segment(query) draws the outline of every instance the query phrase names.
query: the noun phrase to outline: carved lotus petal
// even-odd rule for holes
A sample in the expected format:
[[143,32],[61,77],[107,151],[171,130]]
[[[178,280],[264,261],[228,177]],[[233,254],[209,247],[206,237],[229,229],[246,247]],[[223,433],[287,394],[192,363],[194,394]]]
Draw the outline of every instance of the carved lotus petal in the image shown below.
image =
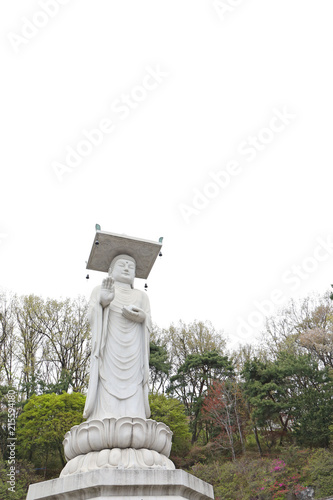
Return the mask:
[[131,443],[131,447],[136,448],[134,449],[139,449],[144,447],[146,442],[147,442],[147,432],[145,422],[140,419],[133,419],[133,428],[132,426],[133,434]]
[[98,452],[91,452],[85,455],[79,455],[68,462],[59,477],[64,477],[69,475],[81,473],[93,470],[105,468],[120,469],[162,469],[171,470],[175,469],[174,464],[165,456],[153,450],[143,449],[135,449],[131,448],[125,449],[115,448],[111,450],[102,450]]
[[122,417],[118,419],[113,418],[100,420],[91,420],[74,427],[65,435],[64,444],[65,455],[68,461],[79,455],[84,455],[88,453],[107,449],[112,450],[116,448],[125,449],[129,448],[134,449],[146,449],[155,451],[168,457],[170,453],[171,447],[172,431],[164,424],[150,419],[146,420],[140,418]]

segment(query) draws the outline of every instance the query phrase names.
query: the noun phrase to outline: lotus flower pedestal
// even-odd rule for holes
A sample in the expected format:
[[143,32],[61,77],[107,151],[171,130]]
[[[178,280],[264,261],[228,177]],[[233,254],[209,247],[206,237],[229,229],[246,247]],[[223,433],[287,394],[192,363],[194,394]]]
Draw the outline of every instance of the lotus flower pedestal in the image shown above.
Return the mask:
[[160,500],[164,499],[173,500],[189,499],[198,500],[210,500],[214,498],[212,486],[181,470],[176,470],[172,461],[168,458],[170,453],[172,433],[165,424],[148,419],[122,417],[117,419],[111,418],[100,420],[91,420],[74,427],[65,435],[64,444],[65,455],[68,462],[61,473],[60,478],[31,485],[26,500],[123,500],[127,499],[140,500]]

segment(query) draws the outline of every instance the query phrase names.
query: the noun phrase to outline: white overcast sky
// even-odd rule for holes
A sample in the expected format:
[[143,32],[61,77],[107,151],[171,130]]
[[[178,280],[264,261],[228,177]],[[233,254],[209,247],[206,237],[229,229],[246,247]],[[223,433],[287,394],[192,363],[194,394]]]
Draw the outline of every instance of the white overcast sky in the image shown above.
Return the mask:
[[[53,298],[87,296],[103,276],[93,271],[87,281],[85,268],[98,222],[104,230],[154,240],[164,236],[163,257],[158,259],[148,280],[153,319],[161,328],[178,321],[209,320],[228,335],[231,343],[252,341],[262,328],[263,308],[272,313],[291,298],[303,297],[313,291],[324,293],[333,281],[332,174],[333,0],[219,0],[133,0],[2,0],[0,6],[1,40],[1,94],[0,287],[19,294],[35,294]],[[102,125],[110,127],[98,136],[99,144],[87,146],[85,134]],[[77,167],[65,163],[68,152],[82,147],[84,156],[76,156]],[[212,177],[230,178],[219,186]],[[136,287],[143,289],[144,281],[136,280]],[[68,170],[59,175],[60,163]]]

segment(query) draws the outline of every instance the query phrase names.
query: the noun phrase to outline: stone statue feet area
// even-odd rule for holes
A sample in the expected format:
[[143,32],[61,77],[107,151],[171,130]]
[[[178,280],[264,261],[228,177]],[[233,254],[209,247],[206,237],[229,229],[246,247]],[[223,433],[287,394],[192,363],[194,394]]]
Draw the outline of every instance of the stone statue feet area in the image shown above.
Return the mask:
[[66,435],[63,443],[66,458],[68,462],[62,471],[60,477],[104,468],[121,469],[161,469],[172,470],[176,468],[169,458],[171,447],[172,433],[169,428],[163,423],[148,419],[125,417],[118,418],[106,418],[102,420],[93,419],[73,427]]

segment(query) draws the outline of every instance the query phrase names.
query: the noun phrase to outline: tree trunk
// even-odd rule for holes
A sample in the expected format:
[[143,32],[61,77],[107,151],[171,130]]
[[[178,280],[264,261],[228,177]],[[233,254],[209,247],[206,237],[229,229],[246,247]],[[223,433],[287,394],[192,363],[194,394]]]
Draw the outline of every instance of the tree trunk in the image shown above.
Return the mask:
[[262,451],[260,443],[258,434],[256,426],[255,425],[253,429],[255,437],[255,438],[257,445],[260,457],[262,457]]

